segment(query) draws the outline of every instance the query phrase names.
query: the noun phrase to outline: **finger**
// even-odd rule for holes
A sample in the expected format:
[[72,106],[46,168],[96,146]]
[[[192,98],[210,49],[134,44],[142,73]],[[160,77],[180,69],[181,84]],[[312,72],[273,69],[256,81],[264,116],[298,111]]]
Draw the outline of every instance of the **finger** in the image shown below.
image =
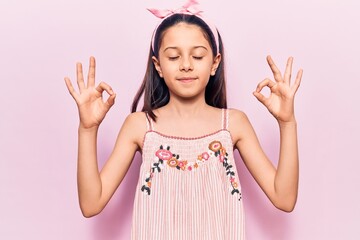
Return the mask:
[[267,100],[265,96],[259,92],[255,92],[257,91],[253,92],[253,94],[258,100],[260,102],[265,105],[266,100]]
[[105,104],[109,107],[108,108],[112,107],[113,106],[115,102],[116,95],[114,92],[114,94],[109,96]]
[[280,70],[279,70],[272,59],[270,55],[267,56],[267,61],[270,67],[276,81],[282,81],[282,78]]
[[100,92],[101,94],[104,90],[105,91],[110,95],[105,103],[109,109],[112,105],[113,105],[115,101],[116,95],[112,89],[111,86],[103,82],[102,82],[97,86],[96,90]]
[[301,81],[303,73],[303,69],[300,69],[297,74],[294,84],[292,88],[295,93],[296,93],[296,92],[298,89],[301,83]]
[[79,89],[79,90],[81,94],[84,89],[85,89],[85,85],[83,76],[82,65],[81,63],[77,63],[77,82]]
[[88,86],[92,87],[95,86],[95,72],[96,64],[95,59],[92,55],[90,58],[89,70],[88,77]]
[[102,94],[103,91],[106,91],[109,95],[113,95],[114,93],[111,87],[111,86],[104,82],[101,82],[96,88],[96,90]]
[[289,57],[287,61],[286,68],[284,75],[284,82],[288,83],[289,85],[290,83],[291,75],[292,71],[293,57]]
[[260,92],[265,86],[269,87],[270,89],[276,85],[276,83],[275,83],[268,78],[266,78],[257,85],[256,92]]
[[64,77],[66,78],[64,79],[68,90],[71,96],[76,100],[76,99],[78,95],[75,90],[69,78],[68,77]]

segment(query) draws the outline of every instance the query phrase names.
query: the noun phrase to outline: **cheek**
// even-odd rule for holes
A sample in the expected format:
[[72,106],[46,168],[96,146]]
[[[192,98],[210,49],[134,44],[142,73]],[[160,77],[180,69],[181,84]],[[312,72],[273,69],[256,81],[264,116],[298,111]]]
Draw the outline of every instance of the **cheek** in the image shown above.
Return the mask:
[[209,73],[210,74],[212,67],[212,63],[211,61],[207,61],[205,62],[201,62],[195,65],[195,69],[196,69],[200,70],[201,68],[201,71],[205,73]]
[[173,74],[173,73],[178,71],[179,67],[175,64],[174,63],[172,64],[166,63],[168,64],[163,64],[161,67],[162,71],[164,75],[168,75]]
[[160,58],[160,66],[163,72],[170,71],[177,68],[178,66],[176,62],[172,62],[165,58]]

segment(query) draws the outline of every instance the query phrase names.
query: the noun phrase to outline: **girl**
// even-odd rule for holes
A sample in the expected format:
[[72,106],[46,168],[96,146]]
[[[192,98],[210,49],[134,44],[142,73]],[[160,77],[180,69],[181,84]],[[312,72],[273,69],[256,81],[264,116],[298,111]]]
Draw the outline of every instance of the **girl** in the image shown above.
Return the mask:
[[[167,12],[151,10],[156,16],[165,17],[154,32],[145,77],[133,103],[132,112],[126,119],[121,128],[113,151],[100,173],[98,172],[96,143],[99,125],[114,102],[116,95],[110,86],[103,82],[95,87],[95,59],[91,56],[87,84],[85,84],[81,64],[77,63],[77,82],[80,94],[75,91],[69,78],[64,78],[68,89],[78,105],[80,119],[78,134],[78,188],[80,207],[85,217],[91,217],[101,212],[123,179],[137,150],[141,151],[143,159],[136,191],[133,216],[132,239],[245,239],[243,198],[232,150],[237,149],[250,172],[275,207],[287,212],[292,211],[296,203],[298,188],[298,158],[296,120],[294,114],[294,97],[302,78],[302,69],[298,72],[294,85],[290,84],[293,59],[288,59],[284,75],[280,72],[269,55],[267,60],[276,81],[266,79],[259,83],[253,94],[270,112],[278,122],[280,130],[280,149],[278,167],[274,167],[261,148],[252,126],[244,113],[234,109],[227,109],[225,90],[224,58],[221,38],[216,29],[210,23],[200,16],[194,5],[195,1],[191,1],[180,10]],[[141,112],[136,112],[138,102],[144,94],[144,104]],[[267,86],[271,92],[268,98],[262,95],[261,90]],[[104,91],[110,95],[105,102],[102,95]]]

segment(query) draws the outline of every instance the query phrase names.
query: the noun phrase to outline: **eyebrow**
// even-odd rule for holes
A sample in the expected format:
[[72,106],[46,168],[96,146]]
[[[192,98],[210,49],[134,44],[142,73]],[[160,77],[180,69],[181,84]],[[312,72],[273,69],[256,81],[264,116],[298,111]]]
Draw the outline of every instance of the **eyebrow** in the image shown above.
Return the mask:
[[[164,52],[171,49],[177,50],[180,48],[173,46],[168,46],[170,47],[166,47],[163,51]],[[199,45],[201,46],[196,46],[192,47],[192,49],[196,49],[201,48],[205,49],[207,51],[209,50],[204,46]]]

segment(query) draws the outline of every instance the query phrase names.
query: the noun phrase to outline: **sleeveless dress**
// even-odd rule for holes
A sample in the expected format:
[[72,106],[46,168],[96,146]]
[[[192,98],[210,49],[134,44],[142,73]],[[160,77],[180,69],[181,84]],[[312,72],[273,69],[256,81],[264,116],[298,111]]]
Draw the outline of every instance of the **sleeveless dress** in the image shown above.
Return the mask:
[[153,122],[147,114],[147,122],[148,130],[144,137],[142,156],[142,162],[135,197],[132,224],[131,239],[136,240],[244,240],[245,238],[244,211],[240,184],[233,155],[233,146],[231,136],[228,130],[228,109],[222,109],[222,125],[218,131],[201,137],[189,138],[170,136],[155,131]]

